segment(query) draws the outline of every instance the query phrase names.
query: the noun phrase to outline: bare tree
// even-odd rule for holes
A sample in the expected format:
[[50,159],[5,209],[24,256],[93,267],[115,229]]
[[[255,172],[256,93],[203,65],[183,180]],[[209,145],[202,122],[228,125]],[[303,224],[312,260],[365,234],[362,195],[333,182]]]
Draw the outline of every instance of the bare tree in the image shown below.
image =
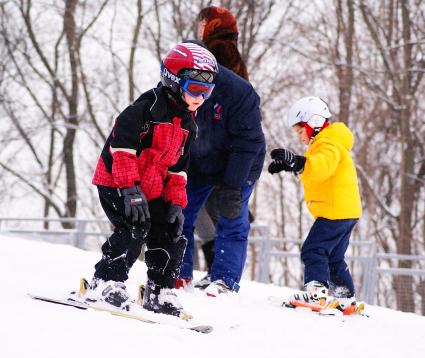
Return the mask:
[[[423,62],[416,63],[416,53],[421,50],[417,43],[412,37],[413,24],[411,9],[414,3],[391,1],[389,6],[374,9],[361,0],[359,8],[383,65],[385,80],[384,84],[391,88],[391,92],[385,89],[379,92],[392,94],[386,98],[390,110],[392,122],[399,132],[398,138],[400,163],[398,200],[399,204],[397,250],[401,254],[412,254],[412,238],[414,234],[412,225],[415,202],[415,193],[419,188],[421,184],[419,173],[420,167],[414,162],[418,151],[415,139],[412,113],[416,112],[415,103],[415,86],[420,84],[422,77],[422,72],[416,73],[412,72],[412,68],[424,69]],[[398,308],[411,311],[414,306],[412,279],[404,277],[396,282]],[[411,268],[411,261],[399,260],[399,268]]]
[[[4,169],[19,179],[45,200],[44,216],[48,216],[49,208],[54,208],[57,215],[75,217],[77,210],[77,193],[74,146],[76,132],[81,122],[79,111],[79,102],[81,82],[79,53],[83,37],[98,17],[98,12],[85,28],[78,28],[76,22],[76,14],[79,3],[77,0],[67,0],[64,5],[62,21],[62,29],[59,33],[52,49],[46,47],[34,26],[33,4],[31,0],[23,0],[2,7],[2,39],[7,45],[8,55],[14,68],[13,77],[14,85],[18,86],[24,90],[28,98],[41,114],[40,121],[41,127],[37,129],[30,126],[21,118],[23,112],[17,109],[14,99],[14,93],[10,91],[6,95],[12,101],[3,103],[3,109],[9,116],[17,131],[24,140],[29,151],[43,176],[41,183],[37,183],[33,179],[34,175],[22,173],[19,168],[14,168],[12,163],[0,163]],[[34,131],[48,129],[48,152],[46,157],[43,153],[43,149],[34,144],[34,135],[29,129]],[[11,31],[19,27],[6,27],[7,17],[13,13],[17,18],[13,25],[18,25],[19,20],[25,26],[14,34]],[[65,189],[66,198],[62,201],[56,190],[63,171],[66,181]],[[41,82],[50,92],[50,103],[44,99],[46,91],[39,91]],[[58,150],[58,135],[62,140],[62,148]],[[58,117],[64,120],[61,125]],[[106,5],[104,1],[101,10]],[[68,63],[68,69],[63,63]],[[65,48],[62,40],[66,41]],[[34,81],[33,76],[40,82]]]

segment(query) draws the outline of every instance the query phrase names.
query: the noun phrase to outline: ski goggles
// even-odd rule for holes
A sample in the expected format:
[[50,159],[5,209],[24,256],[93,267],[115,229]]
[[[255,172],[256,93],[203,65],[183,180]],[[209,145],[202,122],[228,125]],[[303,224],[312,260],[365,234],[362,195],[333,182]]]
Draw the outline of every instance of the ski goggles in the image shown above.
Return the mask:
[[181,79],[180,82],[181,89],[188,94],[193,97],[199,97],[201,96],[206,100],[210,97],[212,93],[215,86],[215,84],[196,81],[191,79]]

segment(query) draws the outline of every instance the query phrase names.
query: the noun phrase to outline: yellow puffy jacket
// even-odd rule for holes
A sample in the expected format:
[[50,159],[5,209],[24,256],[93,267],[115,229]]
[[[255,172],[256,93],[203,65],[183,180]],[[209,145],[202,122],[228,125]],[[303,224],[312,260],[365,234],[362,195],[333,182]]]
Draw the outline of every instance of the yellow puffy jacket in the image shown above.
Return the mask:
[[360,196],[356,170],[350,152],[354,142],[353,135],[344,123],[340,122],[336,122],[323,129],[316,137],[305,153],[306,160],[304,170],[300,177],[304,186],[305,198],[308,209],[315,219],[321,217],[333,220],[338,219],[349,219],[360,218],[362,213]]

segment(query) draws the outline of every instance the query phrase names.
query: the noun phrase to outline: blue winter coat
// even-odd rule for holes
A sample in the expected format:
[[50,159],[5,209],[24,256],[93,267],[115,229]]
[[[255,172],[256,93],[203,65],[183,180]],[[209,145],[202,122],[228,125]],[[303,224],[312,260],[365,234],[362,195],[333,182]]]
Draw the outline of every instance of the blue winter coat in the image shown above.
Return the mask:
[[190,151],[190,168],[188,174],[188,178],[202,184],[224,184],[235,187],[239,187],[252,183],[259,178],[263,167],[266,149],[264,136],[261,124],[260,99],[251,84],[223,66],[219,66],[219,73],[215,81],[216,85],[211,98],[197,111],[196,122],[198,126],[198,139],[192,143]]

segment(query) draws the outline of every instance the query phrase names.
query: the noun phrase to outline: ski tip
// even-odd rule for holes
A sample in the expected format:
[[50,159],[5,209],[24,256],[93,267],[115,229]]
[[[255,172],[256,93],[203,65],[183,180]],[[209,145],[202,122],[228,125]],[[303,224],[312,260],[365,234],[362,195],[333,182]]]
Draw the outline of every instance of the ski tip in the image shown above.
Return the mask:
[[321,302],[306,302],[302,300],[289,300],[289,304],[293,306],[294,308],[298,309],[300,308],[305,309],[309,309],[312,311],[318,312],[323,311],[323,310],[325,307],[325,305],[323,301]]

